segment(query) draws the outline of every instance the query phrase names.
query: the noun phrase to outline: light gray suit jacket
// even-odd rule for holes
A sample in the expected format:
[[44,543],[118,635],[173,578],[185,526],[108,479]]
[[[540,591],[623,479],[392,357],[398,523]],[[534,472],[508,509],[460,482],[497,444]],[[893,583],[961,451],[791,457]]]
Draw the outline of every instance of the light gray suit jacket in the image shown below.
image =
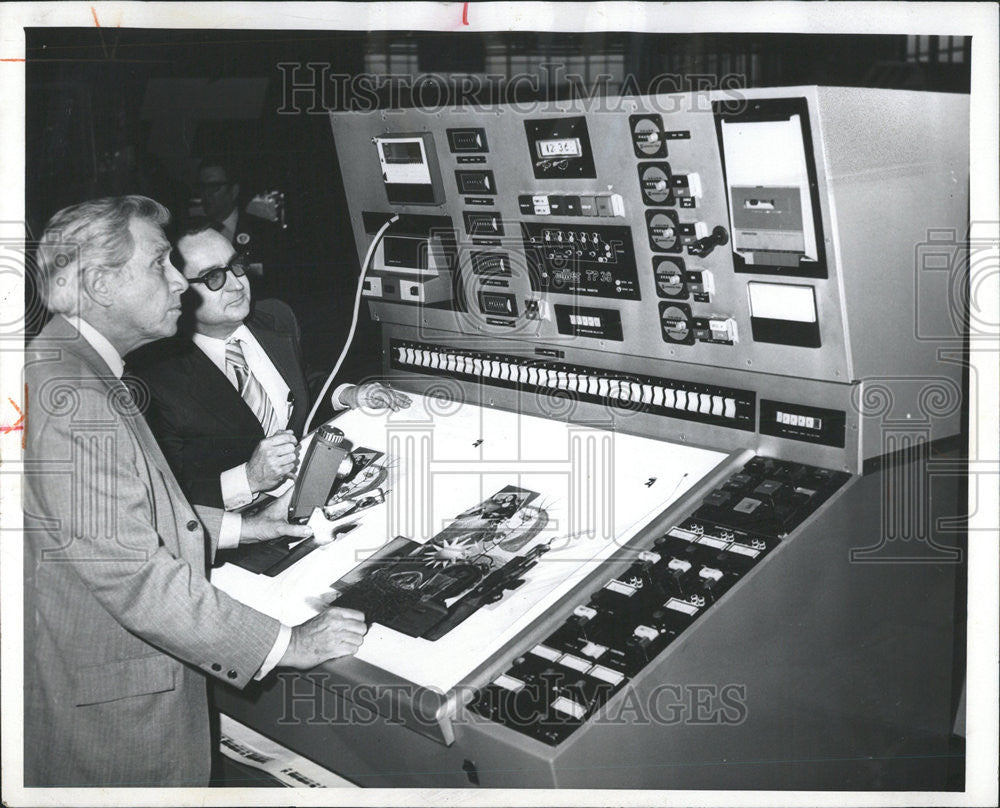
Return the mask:
[[206,579],[223,512],[189,505],[144,420],[123,385],[94,350],[63,317],[56,316],[29,346],[25,358],[28,408],[24,505],[25,571],[25,786],[207,786],[210,760],[206,673],[240,688],[255,674],[276,640],[280,623],[216,590]]

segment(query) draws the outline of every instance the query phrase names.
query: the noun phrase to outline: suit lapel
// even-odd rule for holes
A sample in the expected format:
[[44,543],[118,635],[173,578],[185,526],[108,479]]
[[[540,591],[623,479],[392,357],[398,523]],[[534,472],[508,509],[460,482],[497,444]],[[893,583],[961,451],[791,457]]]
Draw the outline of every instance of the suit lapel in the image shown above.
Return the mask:
[[247,327],[257,340],[276,368],[290,390],[295,391],[297,386],[296,381],[290,371],[298,366],[298,361],[295,354],[292,338],[288,335],[269,329],[265,329],[252,322],[247,322]]
[[107,364],[83,336],[61,315],[56,315],[39,337],[43,338],[47,336],[59,339],[58,347],[63,348],[79,357],[93,372],[95,377],[105,385],[108,391],[108,403],[114,415],[120,417],[142,448],[145,455],[149,457],[169,478],[173,480],[173,473],[142,414],[132,402],[132,396],[121,380],[115,376]]
[[190,395],[229,430],[251,431],[257,429],[263,438],[263,431],[259,422],[242,397],[230,381],[193,341],[184,355],[181,376],[191,380]]

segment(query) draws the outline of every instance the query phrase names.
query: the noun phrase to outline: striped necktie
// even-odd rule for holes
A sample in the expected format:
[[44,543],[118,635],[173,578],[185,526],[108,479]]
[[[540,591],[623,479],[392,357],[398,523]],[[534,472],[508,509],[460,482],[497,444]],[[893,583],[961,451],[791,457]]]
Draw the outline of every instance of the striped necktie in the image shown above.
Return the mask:
[[227,369],[231,371],[236,379],[237,387],[242,397],[261,425],[266,437],[277,431],[278,427],[277,419],[272,405],[262,385],[250,371],[238,339],[230,339],[226,344],[226,359]]

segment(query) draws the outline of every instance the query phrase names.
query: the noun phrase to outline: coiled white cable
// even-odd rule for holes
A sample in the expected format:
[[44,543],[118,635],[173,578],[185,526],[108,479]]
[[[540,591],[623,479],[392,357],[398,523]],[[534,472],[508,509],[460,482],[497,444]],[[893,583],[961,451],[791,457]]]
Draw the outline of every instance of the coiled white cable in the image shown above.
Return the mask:
[[340,369],[343,362],[352,344],[358,321],[364,283],[365,278],[369,269],[371,259],[386,230],[400,217],[395,213],[391,218],[387,220],[377,232],[370,245],[362,265],[355,297],[352,320],[346,342],[341,353],[315,401],[304,425],[304,434],[308,433],[314,417],[329,388]]

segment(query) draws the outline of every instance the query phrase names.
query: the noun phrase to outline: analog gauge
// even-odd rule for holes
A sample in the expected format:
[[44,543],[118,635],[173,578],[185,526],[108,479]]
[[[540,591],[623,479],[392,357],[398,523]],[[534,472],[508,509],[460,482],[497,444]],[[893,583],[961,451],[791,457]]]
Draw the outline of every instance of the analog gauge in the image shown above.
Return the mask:
[[682,304],[660,303],[661,330],[663,339],[668,343],[693,344],[693,334],[691,328],[691,315],[690,308],[686,305]]
[[671,211],[646,211],[647,227],[651,246],[654,250],[665,251],[675,251],[679,250],[678,233],[678,226],[675,214]]
[[635,155],[640,158],[665,157],[667,152],[661,115],[656,114],[648,115],[634,115],[630,117],[631,134]]
[[638,166],[639,171],[640,187],[644,202],[648,205],[655,205],[670,204],[672,200],[670,169],[668,163],[645,163]]
[[680,259],[664,258],[654,259],[654,275],[658,296],[677,299],[688,299],[688,290],[684,278],[684,270],[683,263]]

